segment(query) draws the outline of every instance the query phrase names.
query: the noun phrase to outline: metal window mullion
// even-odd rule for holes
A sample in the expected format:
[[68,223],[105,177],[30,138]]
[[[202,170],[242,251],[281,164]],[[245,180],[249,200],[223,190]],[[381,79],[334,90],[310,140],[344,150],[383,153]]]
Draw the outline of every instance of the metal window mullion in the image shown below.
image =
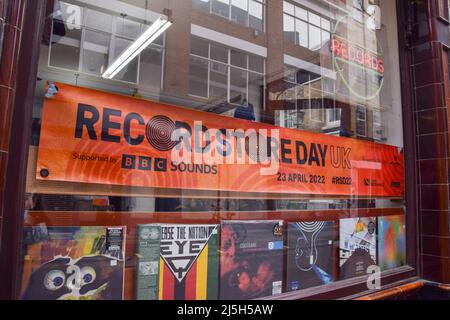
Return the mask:
[[211,44],[212,43],[208,42],[208,53],[207,66],[208,70],[207,81],[207,98],[210,99],[210,91],[211,71],[211,58],[210,60],[211,54]]
[[[165,46],[163,47],[158,49],[162,50],[161,51],[161,65],[160,82],[160,92],[163,90],[164,86],[164,82],[165,76],[164,78],[165,72],[165,57],[166,51]],[[165,42],[163,42],[164,44],[165,45]]]
[[[48,57],[48,67],[51,67],[50,61],[51,59],[51,54],[53,46],[53,40],[52,42],[53,37],[54,25],[54,20],[56,20],[52,18],[51,33],[50,37],[50,41]],[[81,40],[80,42],[80,47],[81,45]],[[81,51],[80,54],[81,56]]]
[[227,82],[228,82],[227,85],[228,86],[227,91],[227,102],[230,102],[231,80],[231,50],[232,49],[228,48],[228,62],[227,67],[228,71],[227,76],[228,77]]
[[81,31],[80,46],[80,52],[79,61],[78,72],[82,72],[83,68],[83,63],[84,49],[84,45],[86,34],[86,29],[83,25],[83,27],[81,27]]
[[250,27],[250,0],[247,0],[247,27],[251,28]]

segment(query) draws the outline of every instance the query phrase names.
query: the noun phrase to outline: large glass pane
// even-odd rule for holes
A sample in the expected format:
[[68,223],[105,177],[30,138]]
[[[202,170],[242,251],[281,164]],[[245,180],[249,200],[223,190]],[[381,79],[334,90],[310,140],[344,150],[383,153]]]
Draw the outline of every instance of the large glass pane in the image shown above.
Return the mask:
[[310,23],[316,26],[320,27],[321,25],[321,19],[319,15],[318,17],[318,15],[311,12],[309,12],[308,15],[309,19],[309,23]]
[[200,56],[207,58],[209,58],[209,42],[206,40],[193,36],[191,38],[191,53],[195,55]]
[[297,6],[295,6],[295,14],[296,18],[303,19],[301,20],[308,21],[308,13],[304,8]]
[[295,7],[292,3],[285,1],[283,1],[283,10],[285,13],[289,13],[290,15],[294,15],[295,13]]
[[100,75],[105,71],[108,65],[109,58],[110,40],[110,36],[106,34],[99,32],[89,30],[85,30],[85,38],[83,44],[82,69],[85,72]]
[[294,18],[290,16],[285,14],[284,17],[284,36],[285,40],[295,43],[296,42],[295,29],[295,20]]
[[264,73],[264,67],[265,61],[263,57],[261,57],[253,55],[249,55],[248,57],[249,61],[249,69],[260,73]]
[[230,0],[211,0],[212,2],[212,10],[211,8],[212,13],[219,15],[226,18],[229,18],[230,14],[230,6],[229,4]]
[[226,63],[228,63],[228,55],[229,49],[223,46],[213,43],[211,43],[210,48],[210,58],[214,60]]
[[192,0],[193,4],[193,8],[196,9],[204,11],[209,13],[210,11],[210,0]]
[[264,29],[264,6],[259,2],[253,0],[249,0],[249,27],[250,27],[254,29],[263,31]]
[[246,26],[248,25],[248,0],[231,0],[231,20],[238,23],[243,25]]
[[257,120],[260,119],[260,116],[264,109],[264,76],[249,71],[248,78],[248,100],[249,104],[253,105],[255,113]]
[[85,15],[85,23],[86,27],[91,28],[95,30],[107,32],[111,32],[112,30],[112,16],[109,14],[104,13],[99,11],[90,9],[86,9],[85,11],[84,9]]
[[50,56],[49,63],[51,66],[74,70],[78,70],[79,68],[81,38],[81,30],[77,28],[71,30],[66,28],[66,24],[62,21],[58,20],[54,20],[53,25],[53,32],[51,40]]
[[141,53],[140,58],[139,85],[148,88],[152,91],[159,92],[161,88],[162,66],[163,54],[163,50],[160,48],[155,46],[153,47],[150,46]]
[[315,51],[320,49],[322,44],[321,35],[321,31],[319,28],[312,25],[310,25],[309,28],[309,48],[314,51]]
[[190,60],[189,83],[189,93],[196,96],[208,98],[208,75],[209,63],[207,60],[193,57],[192,56]]
[[300,46],[308,48],[308,38],[309,37],[308,30],[308,24],[305,22],[301,20],[296,20],[296,28],[297,42]]
[[128,19],[124,17],[116,17],[115,20],[116,30],[116,34],[122,36],[133,39],[137,38],[141,33],[141,24],[135,21]]
[[231,49],[230,52],[231,65],[237,66],[243,68],[247,68],[247,54],[237,50]]
[[[113,79],[130,82],[134,83],[137,82],[137,75],[138,63],[139,59],[135,58],[116,75]],[[112,55],[113,61],[119,57],[130,45],[132,41],[120,38],[115,38],[114,40],[113,57]]]
[[233,103],[241,104],[244,99],[248,101],[247,94],[247,71],[236,68],[231,67],[230,72],[230,102]]
[[209,93],[210,97],[213,101],[222,102],[227,101],[228,93],[228,66],[224,64],[215,62],[210,62],[210,91]]

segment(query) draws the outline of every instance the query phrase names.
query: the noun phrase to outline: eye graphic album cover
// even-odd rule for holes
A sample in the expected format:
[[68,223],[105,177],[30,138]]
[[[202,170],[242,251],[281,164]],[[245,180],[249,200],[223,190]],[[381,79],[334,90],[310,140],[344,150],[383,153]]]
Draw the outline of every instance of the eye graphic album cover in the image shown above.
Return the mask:
[[378,217],[378,259],[379,265],[382,271],[389,269],[396,268],[407,264],[406,259],[406,245],[405,222],[405,215],[398,215],[394,216]]
[[219,252],[219,225],[158,224],[149,224],[147,225],[138,225],[137,261],[136,288],[137,299],[142,300],[213,300],[218,298]]
[[366,275],[369,267],[376,265],[376,237],[377,233],[376,218],[353,218],[340,220],[340,238],[339,242],[340,260],[340,279],[346,279],[363,275]]
[[334,227],[334,222],[330,221],[317,221],[313,222],[306,222],[288,223],[287,237],[288,241],[287,266],[287,281],[286,285],[288,291],[294,291],[330,283],[333,281],[333,249]]
[[24,257],[21,299],[31,300],[123,300],[125,231],[125,227],[40,227],[25,228],[24,235]]
[[253,299],[282,293],[283,259],[283,226],[282,221],[222,221],[221,227],[220,272],[220,299],[228,300],[233,299],[238,300]]

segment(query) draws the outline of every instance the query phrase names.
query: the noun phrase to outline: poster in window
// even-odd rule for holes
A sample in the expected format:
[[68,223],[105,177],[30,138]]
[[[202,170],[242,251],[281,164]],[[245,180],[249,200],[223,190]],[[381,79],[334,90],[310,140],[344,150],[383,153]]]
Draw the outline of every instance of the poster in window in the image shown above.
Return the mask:
[[136,284],[137,288],[137,300],[216,300],[218,296],[219,266],[219,247],[220,225],[162,224],[138,225],[138,260]]
[[124,276],[124,267],[125,227],[45,227],[39,226],[24,228],[24,266],[22,282],[22,293],[21,298],[26,300],[123,300]]
[[45,98],[36,169],[36,179],[40,181],[55,181],[154,188],[277,194],[340,195],[390,197],[404,197],[404,156],[402,148],[371,142],[285,128],[149,101],[58,83],[58,92],[51,97]]
[[282,221],[222,221],[221,228],[220,273],[220,299],[227,300],[239,300],[254,299],[262,297],[270,296],[282,293],[283,259],[283,225]]
[[405,222],[405,215],[396,215],[394,216],[386,216],[378,218],[378,263],[382,271],[406,265],[406,245]]
[[327,284],[333,282],[333,271],[334,261],[333,256],[334,222],[330,221],[315,221],[313,222],[306,222],[288,223],[287,236],[288,242],[287,265],[287,278],[286,282],[287,291],[294,291]]
[[369,266],[376,265],[376,235],[377,231],[376,218],[366,217],[359,218],[342,219],[339,224],[340,232],[339,249],[340,247],[340,278],[345,279],[365,275]]

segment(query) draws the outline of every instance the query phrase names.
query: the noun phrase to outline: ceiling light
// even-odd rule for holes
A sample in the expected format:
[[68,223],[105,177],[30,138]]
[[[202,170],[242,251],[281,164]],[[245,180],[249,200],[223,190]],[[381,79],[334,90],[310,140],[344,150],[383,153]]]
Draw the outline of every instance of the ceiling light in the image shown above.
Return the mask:
[[103,78],[112,79],[126,66],[146,48],[171,26],[172,22],[166,17],[160,17],[137,39],[112,63],[102,75]]

